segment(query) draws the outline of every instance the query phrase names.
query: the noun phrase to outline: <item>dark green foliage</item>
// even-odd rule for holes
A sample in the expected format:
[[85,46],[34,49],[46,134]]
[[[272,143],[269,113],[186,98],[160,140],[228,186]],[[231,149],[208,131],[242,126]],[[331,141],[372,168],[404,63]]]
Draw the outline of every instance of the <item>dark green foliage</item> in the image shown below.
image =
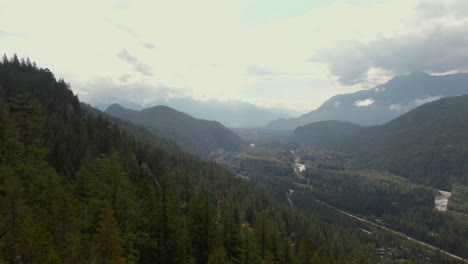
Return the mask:
[[96,252],[97,258],[99,263],[123,263],[124,261],[121,256],[122,254],[122,250],[120,234],[116,221],[114,217],[112,208],[110,203],[106,202],[104,207],[100,216],[100,220],[97,228],[95,237],[96,241]]
[[320,146],[326,145],[330,141],[334,141],[339,139],[353,134],[357,132],[362,126],[348,122],[332,120],[333,121],[321,121],[298,127],[294,131],[292,135],[292,140],[299,143]]
[[415,182],[433,186],[450,191],[452,181],[468,184],[466,171],[468,162],[467,148],[468,140],[468,118],[468,96],[459,96],[457,97],[445,98],[422,106],[382,126],[363,129],[362,131],[345,143],[344,149],[354,153],[365,159],[369,159],[378,166],[389,169],[393,173],[404,176]]
[[[305,200],[313,200],[317,199],[347,212],[365,216],[379,223],[385,223],[388,227],[435,246],[460,256],[466,257],[467,244],[462,242],[467,235],[468,217],[463,210],[468,203],[464,195],[464,185],[454,183],[452,197],[449,198],[449,212],[439,212],[434,209],[434,198],[439,195],[439,191],[430,187],[415,184],[402,177],[383,171],[364,169],[348,156],[328,150],[319,149],[312,147],[303,146],[295,151],[301,157],[306,157],[307,170],[302,173],[307,179],[302,181],[309,188],[295,190],[293,198],[295,205],[304,208],[313,208],[317,206]],[[343,169],[337,170],[327,164],[335,164]],[[322,166],[323,162],[328,166]]]
[[434,205],[435,190],[428,187],[413,184],[404,178],[384,172],[367,170],[351,171],[347,170],[343,171],[329,171],[321,169],[310,169],[305,171],[304,176],[310,179],[310,183],[314,188],[313,194],[320,199],[328,202],[340,208],[362,214],[380,216],[383,214],[398,214],[419,207],[432,208]]
[[199,194],[191,200],[189,206],[188,217],[190,246],[192,252],[192,256],[194,256],[196,263],[202,264],[207,262],[209,254],[211,253],[214,247],[214,232],[215,232],[213,220],[213,216],[215,212],[212,207],[209,197],[205,194]]
[[444,190],[450,190],[453,181],[466,185],[468,181],[467,165],[468,161],[468,95],[460,96],[441,99],[421,106],[382,126],[366,127],[350,135],[344,135],[340,138],[330,136],[318,143],[312,142],[317,145],[349,153],[355,158],[372,166],[388,170],[393,173],[407,178],[416,183],[432,186]]

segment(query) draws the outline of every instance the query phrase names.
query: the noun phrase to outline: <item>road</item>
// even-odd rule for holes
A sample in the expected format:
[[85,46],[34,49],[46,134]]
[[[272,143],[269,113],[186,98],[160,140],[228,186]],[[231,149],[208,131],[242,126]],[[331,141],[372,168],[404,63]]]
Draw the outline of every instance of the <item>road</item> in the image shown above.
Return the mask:
[[[423,246],[432,250],[437,250],[444,253],[449,256],[455,259],[463,261],[468,264],[467,260],[459,256],[450,253],[444,250],[431,245],[411,237],[401,232],[391,229],[380,224],[360,217],[344,211],[340,209],[314,198],[318,203],[323,205],[336,211],[346,216],[367,224],[371,225],[380,229],[388,231],[394,234],[404,238],[415,242]],[[296,173],[300,178],[304,178],[302,175],[302,171],[296,170],[296,164],[301,160],[295,152],[291,150],[292,155],[293,154],[295,162],[294,166]],[[291,206],[294,206],[291,199],[293,192],[289,192],[289,195],[286,196]]]

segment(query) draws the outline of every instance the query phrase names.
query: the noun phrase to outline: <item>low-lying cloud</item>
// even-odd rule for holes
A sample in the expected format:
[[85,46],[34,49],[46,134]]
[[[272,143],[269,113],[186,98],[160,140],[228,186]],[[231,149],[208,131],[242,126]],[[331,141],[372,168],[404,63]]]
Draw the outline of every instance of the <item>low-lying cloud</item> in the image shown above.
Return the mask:
[[435,96],[431,97],[423,98],[418,98],[414,100],[414,104],[417,106],[423,105],[423,104],[431,102],[439,99],[443,97],[441,96]]
[[166,100],[173,97],[183,95],[183,91],[162,85],[151,85],[140,83],[117,83],[111,79],[105,78],[97,78],[91,81],[83,83],[75,83],[73,86],[73,91],[77,93],[81,100],[98,107],[103,106],[107,106],[114,103],[133,104],[142,106],[149,105],[153,103]]
[[410,111],[412,109],[427,103],[443,98],[443,96],[431,96],[433,97],[417,98],[413,100],[407,104],[392,104],[389,106],[389,110],[397,112],[401,112],[401,113]]
[[366,107],[371,105],[375,102],[374,99],[370,98],[363,100],[358,100],[354,102],[354,105],[358,107]]

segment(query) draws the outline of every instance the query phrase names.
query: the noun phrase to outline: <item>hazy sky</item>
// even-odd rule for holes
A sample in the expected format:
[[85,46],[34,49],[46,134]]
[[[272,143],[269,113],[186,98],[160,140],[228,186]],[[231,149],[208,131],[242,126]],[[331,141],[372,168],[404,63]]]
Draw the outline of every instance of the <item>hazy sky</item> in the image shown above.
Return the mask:
[[50,68],[56,75],[71,83],[72,88],[82,100],[95,104],[119,100],[148,104],[159,99],[175,96],[191,96],[204,99],[238,99],[266,106],[290,108],[305,111],[313,110],[332,95],[351,92],[382,83],[395,75],[419,71],[434,73],[467,71],[468,65],[468,0],[355,0],[351,1],[313,0],[160,0],[84,0],[78,1],[56,0],[0,0],[0,51],[10,56],[15,53],[22,57],[29,57],[41,66]]

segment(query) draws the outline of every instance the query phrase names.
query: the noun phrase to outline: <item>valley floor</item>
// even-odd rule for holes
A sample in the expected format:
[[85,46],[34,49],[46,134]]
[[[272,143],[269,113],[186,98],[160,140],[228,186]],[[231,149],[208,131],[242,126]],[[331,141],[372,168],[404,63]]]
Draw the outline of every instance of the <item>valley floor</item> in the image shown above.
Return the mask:
[[[385,226],[374,221],[368,220],[351,213],[345,211],[335,207],[325,202],[318,199],[313,199],[318,203],[337,212],[348,217],[376,228],[390,232],[398,236],[408,240],[414,241],[414,242],[431,250],[439,251],[455,259],[463,261],[468,262],[467,260],[459,256],[450,253],[440,248],[436,247],[414,238],[407,235],[403,233],[393,229]],[[435,198],[436,209],[439,211],[447,211],[448,198],[450,198],[451,192],[441,191],[439,189],[440,195]],[[294,156],[295,163],[292,165],[296,168],[300,158],[292,149],[291,152]],[[293,206],[292,197],[294,191],[290,189],[288,197],[288,201],[292,207]],[[366,234],[372,234],[368,230],[362,229]],[[295,170],[297,174],[301,174],[302,170]],[[314,189],[310,188],[311,194]],[[302,179],[304,177],[301,175]]]
[[[466,237],[463,233],[467,226],[465,213],[451,212],[448,203],[451,198],[452,193],[414,184],[399,176],[386,172],[367,169],[361,164],[340,153],[297,145],[270,141],[268,142],[255,142],[241,153],[216,157],[215,160],[244,178],[270,191],[279,199],[294,207],[323,214],[332,214],[331,210],[351,222],[356,221],[363,225],[360,229],[363,233],[380,240],[383,233],[389,233],[403,241],[416,244],[430,252],[437,252],[455,261],[466,262]],[[382,246],[381,254],[393,254],[391,247]],[[334,216],[327,221],[335,222]]]

